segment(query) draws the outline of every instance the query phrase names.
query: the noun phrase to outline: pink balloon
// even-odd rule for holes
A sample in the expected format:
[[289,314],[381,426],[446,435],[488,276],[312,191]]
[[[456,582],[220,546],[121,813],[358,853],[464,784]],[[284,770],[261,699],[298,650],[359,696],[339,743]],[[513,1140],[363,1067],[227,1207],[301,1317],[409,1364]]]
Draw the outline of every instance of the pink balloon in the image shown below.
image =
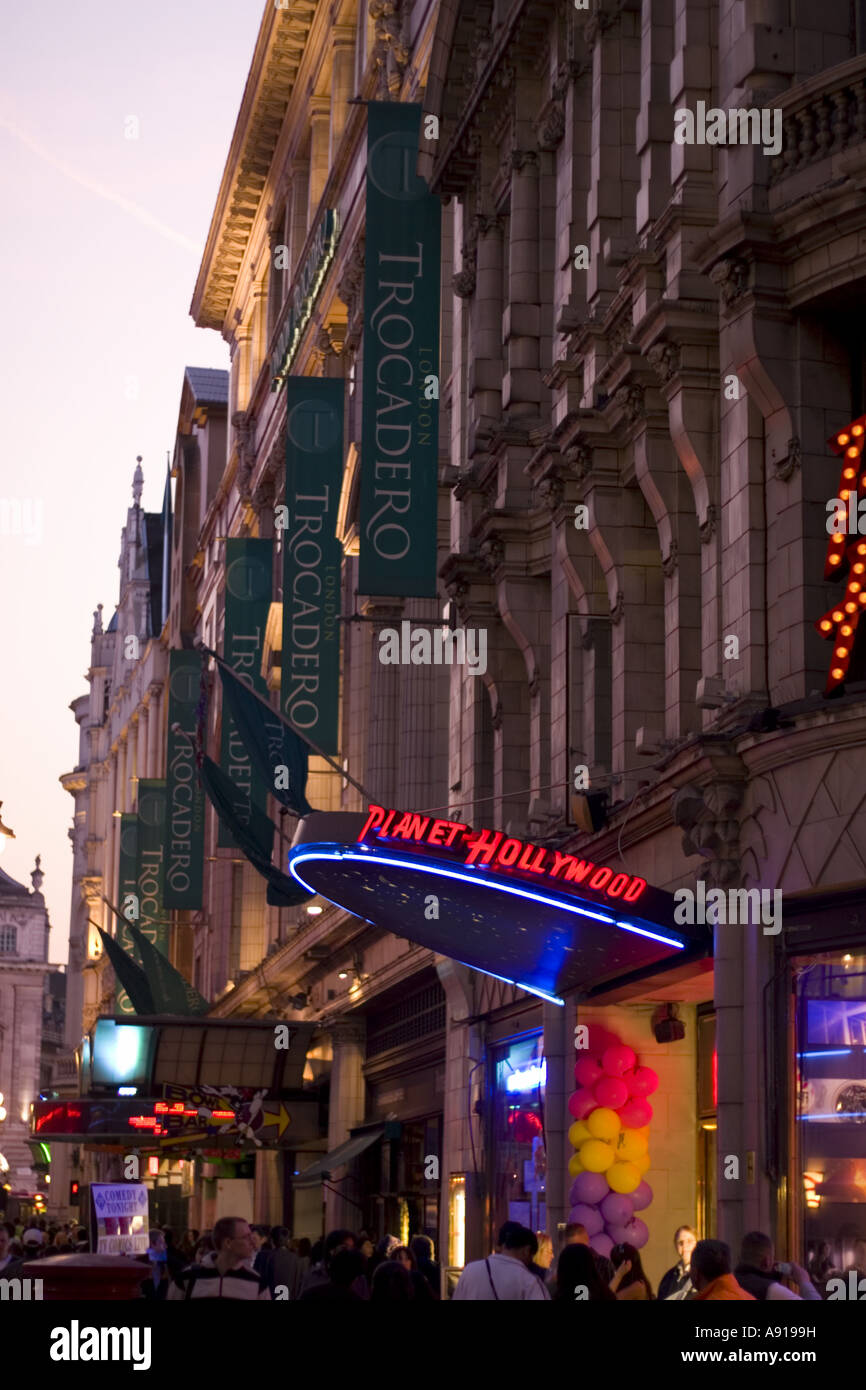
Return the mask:
[[582,1120],[599,1105],[592,1091],[587,1088],[582,1088],[571,1095],[568,1102],[568,1110],[575,1120]]
[[593,1087],[593,1093],[599,1105],[616,1110],[627,1102],[629,1095],[628,1088],[624,1080],[616,1077],[602,1076]]
[[572,1205],[583,1203],[597,1205],[607,1196],[610,1191],[609,1185],[603,1174],[586,1170],[577,1175],[572,1184],[569,1193],[569,1200]]
[[649,1236],[648,1228],[645,1222],[637,1217],[633,1217],[626,1227],[627,1235],[627,1242],[633,1245],[636,1249],[640,1249],[647,1243]]
[[653,1115],[652,1106],[645,1100],[639,1098],[630,1100],[617,1111],[624,1128],[639,1129],[651,1122]]
[[653,1201],[653,1191],[649,1184],[643,1179],[639,1185],[629,1196],[635,1211],[641,1211],[648,1207]]
[[630,1196],[611,1191],[602,1201],[600,1207],[601,1213],[607,1226],[613,1225],[624,1226],[630,1221],[633,1215],[633,1206]]
[[590,1238],[602,1232],[605,1223],[597,1207],[583,1203],[579,1203],[571,1208],[568,1218],[569,1222],[577,1222],[584,1226]]
[[629,1231],[630,1227],[626,1225],[609,1224],[605,1226],[605,1232],[614,1245],[628,1243],[630,1240]]
[[636,1055],[632,1049],[626,1045],[621,1043],[607,1048],[602,1057],[602,1068],[610,1076],[621,1077],[623,1073],[635,1067],[636,1061]]
[[594,1236],[590,1239],[590,1246],[596,1253],[608,1259],[614,1243],[607,1234],[601,1233]]
[[600,1058],[608,1047],[619,1045],[621,1041],[618,1035],[601,1023],[590,1023],[588,1031],[589,1055]]
[[583,1057],[576,1062],[574,1070],[575,1079],[579,1086],[592,1088],[595,1084],[604,1074],[601,1068],[593,1057]]
[[645,1098],[652,1094],[659,1086],[659,1076],[651,1067],[639,1066],[623,1078],[628,1084],[631,1096],[637,1098]]

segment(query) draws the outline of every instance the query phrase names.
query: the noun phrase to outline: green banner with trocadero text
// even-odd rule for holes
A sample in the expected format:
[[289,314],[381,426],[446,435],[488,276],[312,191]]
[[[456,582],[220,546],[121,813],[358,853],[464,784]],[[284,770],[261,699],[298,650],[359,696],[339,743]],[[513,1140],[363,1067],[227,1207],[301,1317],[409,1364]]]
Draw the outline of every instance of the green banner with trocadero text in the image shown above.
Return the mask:
[[[242,682],[261,695],[268,697],[267,683],[261,674],[264,639],[272,592],[272,567],[273,541],[264,539],[231,538],[226,541],[225,573],[225,628],[223,658]],[[221,735],[220,766],[236,788],[235,813],[245,826],[250,822],[252,804],[266,811],[268,789],[254,767],[232,717],[223,704]],[[221,848],[237,848],[233,837],[220,821],[217,844]]]
[[[196,737],[197,709],[200,697],[202,663],[198,654],[192,651],[172,650],[169,654],[169,690],[166,775],[167,791],[167,827],[165,848],[164,905],[170,909],[194,910],[202,908],[204,849],[204,794],[197,775],[194,744],[190,741]],[[183,733],[173,731],[176,724]]]
[[371,102],[367,107],[368,130],[361,453],[359,593],[434,598],[437,593],[437,510],[441,205],[416,172],[422,107],[414,104]]
[[[131,921],[149,942],[168,957],[170,949],[170,925],[164,902],[164,878],[167,811],[166,802],[166,782],[162,779],[140,779],[138,785],[138,821],[136,887],[138,898],[139,918]],[[122,902],[119,909],[123,913],[124,907]]]
[[[138,896],[138,883],[137,878],[139,817],[135,814],[125,813],[120,816],[120,826],[118,868],[118,898],[117,905],[122,915],[128,912],[128,920],[137,926],[140,916],[132,899]],[[131,1014],[135,1011],[126,991],[117,980],[115,1000],[117,1013]],[[116,939],[127,953],[136,956],[132,941],[122,923],[115,923]]]
[[342,546],[335,532],[342,484],[344,380],[289,376],[285,380],[287,429],[285,502],[288,516],[282,539],[283,577],[283,619],[281,673],[281,711],[299,733],[308,735],[323,753],[334,754],[339,750],[338,727],[340,665],[340,607]]

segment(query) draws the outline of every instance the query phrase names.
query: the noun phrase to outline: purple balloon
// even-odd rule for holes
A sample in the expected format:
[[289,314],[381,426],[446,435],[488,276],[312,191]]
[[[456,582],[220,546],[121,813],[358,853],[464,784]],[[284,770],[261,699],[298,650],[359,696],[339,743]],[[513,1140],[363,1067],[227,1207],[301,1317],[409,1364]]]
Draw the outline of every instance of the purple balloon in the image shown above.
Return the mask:
[[627,1235],[627,1241],[633,1245],[636,1249],[640,1249],[647,1243],[649,1236],[648,1228],[645,1222],[637,1217],[633,1217],[626,1227]]
[[629,1197],[635,1211],[641,1211],[648,1207],[653,1201],[653,1191],[649,1184],[643,1179],[638,1187],[629,1195]]
[[601,1204],[601,1212],[606,1225],[613,1225],[622,1226],[626,1225],[633,1215],[633,1206],[630,1196],[611,1191]]
[[572,1205],[579,1203],[598,1204],[605,1198],[610,1190],[609,1185],[604,1175],[586,1170],[577,1175],[571,1186],[569,1198]]
[[591,1248],[597,1253],[605,1258],[609,1258],[614,1243],[607,1234],[601,1233],[591,1238],[590,1243]]
[[609,1224],[605,1226],[605,1231],[613,1245],[631,1242],[630,1232],[630,1226],[625,1224]]
[[575,1222],[583,1225],[589,1237],[599,1234],[603,1231],[605,1223],[597,1207],[584,1203],[580,1203],[571,1208],[569,1215],[569,1222]]

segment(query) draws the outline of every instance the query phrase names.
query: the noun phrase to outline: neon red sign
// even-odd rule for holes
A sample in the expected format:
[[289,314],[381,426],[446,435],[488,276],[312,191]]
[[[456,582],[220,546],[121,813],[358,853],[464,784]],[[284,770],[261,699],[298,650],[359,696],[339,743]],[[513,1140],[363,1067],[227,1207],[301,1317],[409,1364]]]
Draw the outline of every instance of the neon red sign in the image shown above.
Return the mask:
[[646,880],[593,862],[486,829],[473,831],[467,824],[370,805],[365,823],[357,840],[362,843],[368,836],[450,849],[462,856],[462,861],[466,866],[481,865],[498,870],[514,869],[561,882],[583,885],[612,899],[632,903],[642,895],[647,886]]
[[836,640],[825,693],[830,694],[843,682],[847,674],[857,626],[866,601],[866,540],[859,534],[860,504],[866,497],[866,473],[861,472],[861,457],[866,436],[866,414],[831,439],[828,445],[844,460],[832,529],[828,543],[824,579],[832,579],[842,574],[847,566],[847,582],[844,597],[820,618],[815,626],[824,638]]

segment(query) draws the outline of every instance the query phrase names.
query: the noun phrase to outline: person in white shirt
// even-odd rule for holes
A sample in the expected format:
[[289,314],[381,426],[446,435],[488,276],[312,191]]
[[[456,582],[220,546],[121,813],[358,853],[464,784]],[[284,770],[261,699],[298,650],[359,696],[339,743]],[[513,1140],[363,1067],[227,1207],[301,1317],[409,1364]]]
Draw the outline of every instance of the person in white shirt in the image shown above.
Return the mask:
[[500,1231],[498,1249],[487,1258],[469,1263],[461,1273],[453,1296],[453,1300],[490,1301],[549,1301],[550,1296],[542,1280],[529,1270],[534,1243],[533,1232],[517,1223],[507,1222]]

